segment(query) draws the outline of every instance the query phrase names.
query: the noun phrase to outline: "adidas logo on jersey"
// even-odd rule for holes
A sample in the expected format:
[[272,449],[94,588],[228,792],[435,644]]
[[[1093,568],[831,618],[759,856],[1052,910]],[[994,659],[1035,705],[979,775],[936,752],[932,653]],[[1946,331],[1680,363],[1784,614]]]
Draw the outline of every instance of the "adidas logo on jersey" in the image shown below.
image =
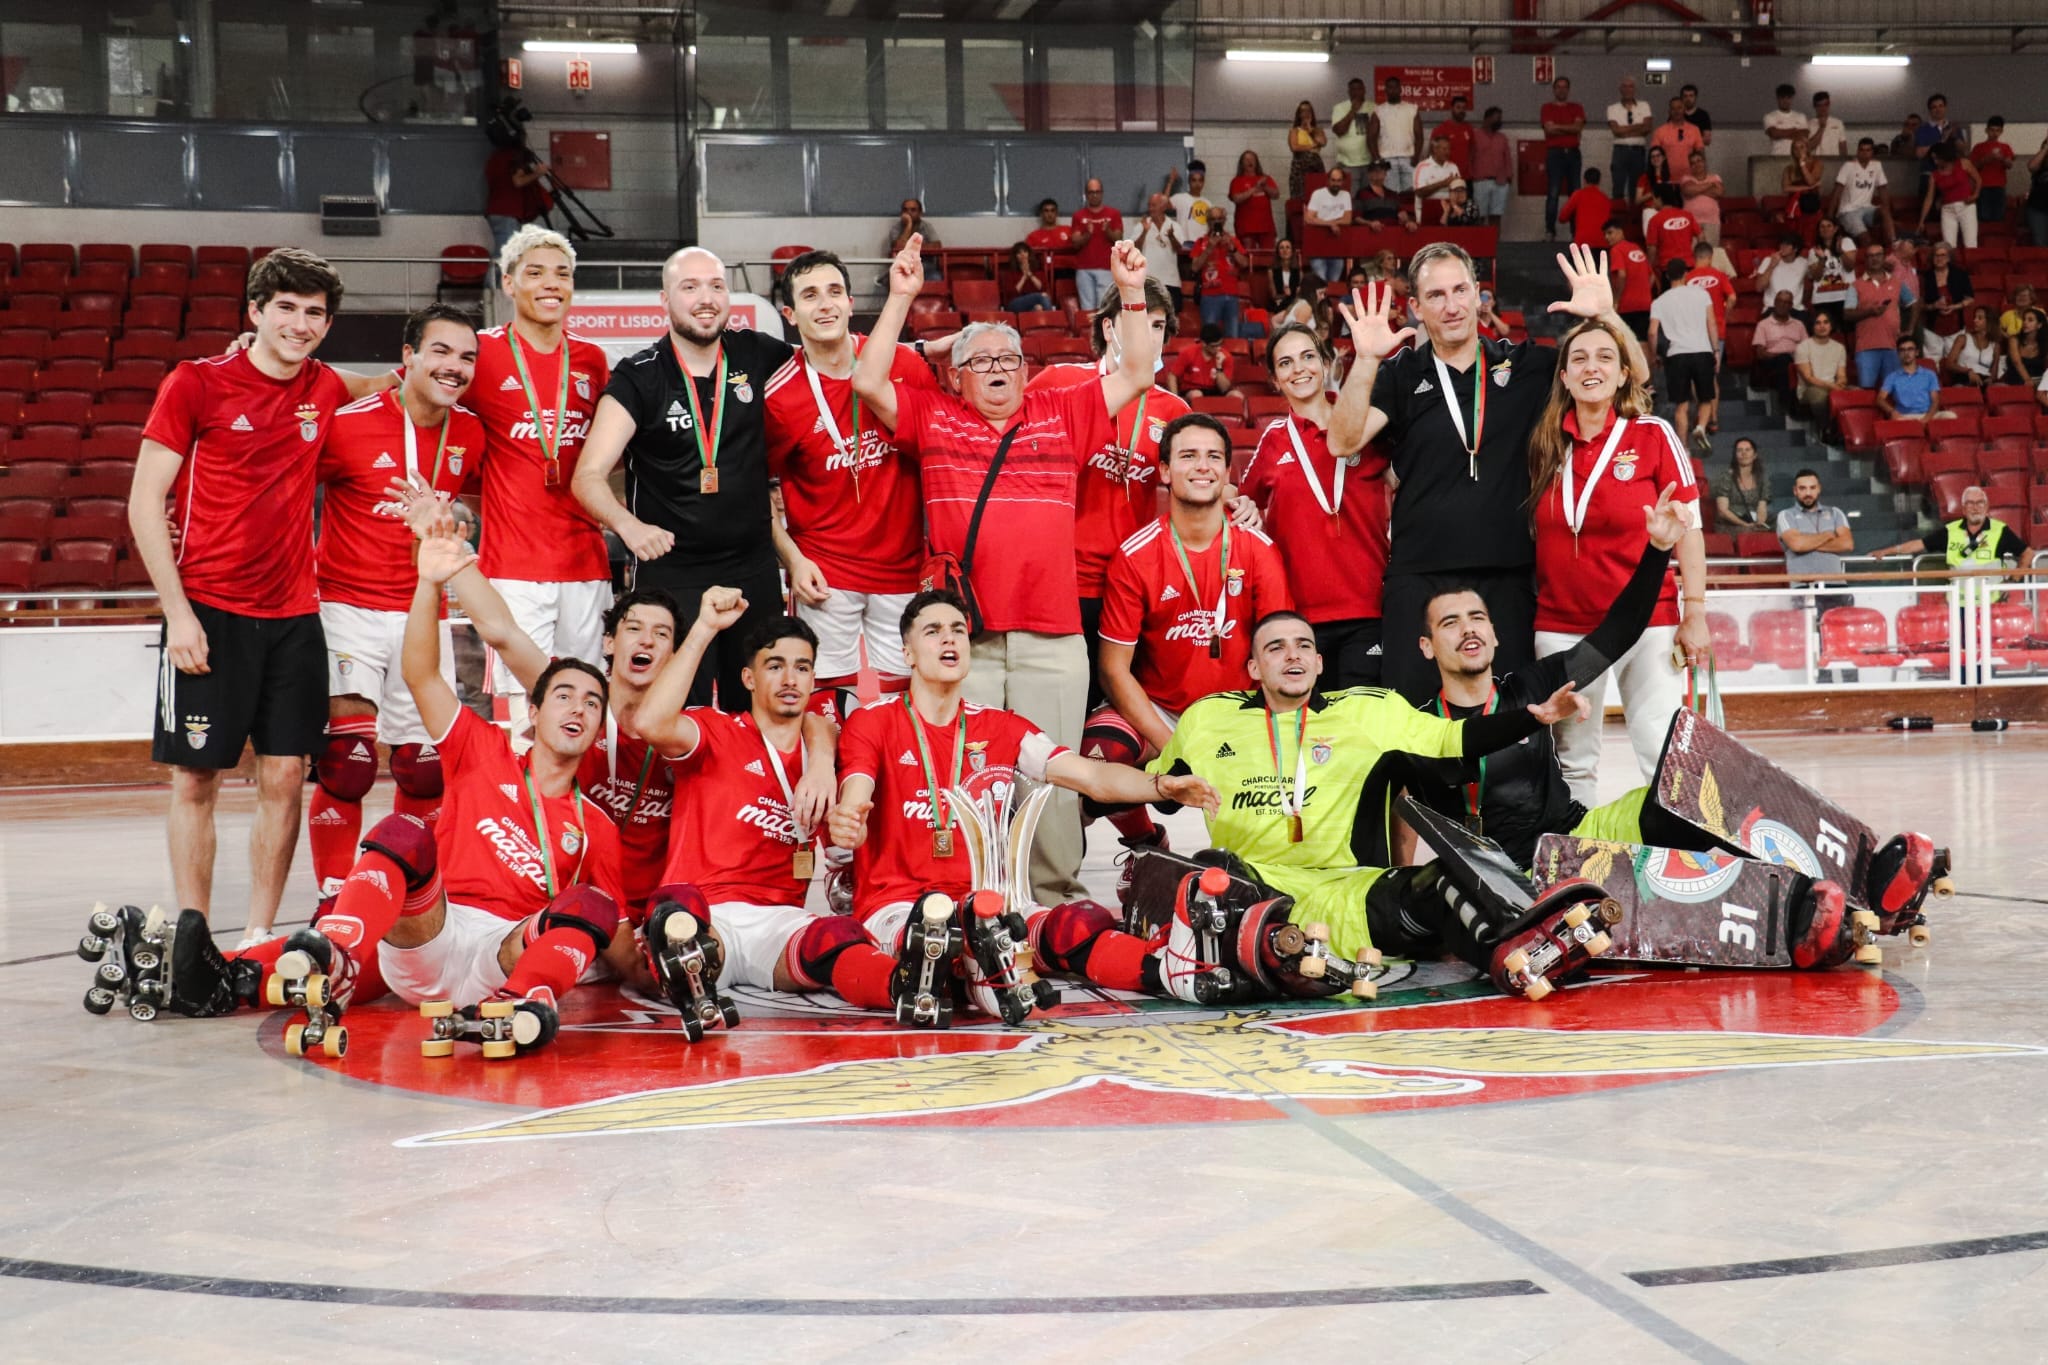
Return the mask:
[[765,776],[765,769],[762,760],[752,760],[745,765],[745,771],[758,777]]
[[231,425],[231,430],[243,432],[250,432],[254,430],[253,426],[245,414],[238,416]]
[[682,404],[679,400],[672,400],[668,410],[668,415],[673,416],[678,416],[683,414],[685,410]]
[[509,800],[517,801],[519,796],[518,789],[511,784],[499,784],[499,789],[504,795]]
[[372,463],[372,469],[381,469],[396,468],[397,464],[388,453],[380,453],[379,457]]
[[518,392],[522,388],[517,376],[508,375],[501,385],[499,390],[504,391]]
[[1233,749],[1226,741],[1219,746],[1215,756],[1220,759],[1225,758],[1232,758],[1236,756]]
[[897,762],[901,765],[917,767],[919,762],[916,755],[907,749],[902,754]]
[[1424,377],[1413,391],[1413,393],[1418,395],[1427,393],[1433,391],[1433,386],[1428,378]]
[[1158,600],[1162,603],[1178,599],[1181,595],[1176,587],[1169,583],[1164,588]]

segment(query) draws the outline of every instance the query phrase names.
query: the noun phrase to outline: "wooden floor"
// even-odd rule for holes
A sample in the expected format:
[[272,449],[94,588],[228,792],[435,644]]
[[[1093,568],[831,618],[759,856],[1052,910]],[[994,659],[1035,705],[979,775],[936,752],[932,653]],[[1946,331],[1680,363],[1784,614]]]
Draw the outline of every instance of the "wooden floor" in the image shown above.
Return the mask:
[[[167,900],[158,789],[0,795],[0,1356],[15,1360],[222,1361],[341,1348],[349,1365],[430,1359],[1069,1360],[1765,1361],[2026,1360],[2048,1353],[2048,945],[2047,733],[1767,737],[1760,747],[1885,830],[1920,827],[1954,849],[1961,894],[1941,907],[1926,949],[1889,939],[1882,972],[1610,974],[1535,1007],[1493,998],[1445,967],[1392,976],[1378,1007],[1215,1015],[1078,992],[1042,1027],[918,1034],[808,998],[743,997],[741,1029],[686,1048],[672,1013],[601,988],[578,991],[556,1047],[507,1065],[418,1057],[419,1020],[387,1005],[355,1010],[352,1053],[338,1064],[284,1056],[280,1014],[144,1024],[79,1008],[90,970],[70,953],[91,900]],[[249,792],[224,798],[218,925],[237,937]],[[286,917],[302,918],[312,887],[301,848]],[[1614,731],[1606,784],[1619,792],[1634,769]],[[1097,852],[1088,879],[1106,893],[1114,871]]]

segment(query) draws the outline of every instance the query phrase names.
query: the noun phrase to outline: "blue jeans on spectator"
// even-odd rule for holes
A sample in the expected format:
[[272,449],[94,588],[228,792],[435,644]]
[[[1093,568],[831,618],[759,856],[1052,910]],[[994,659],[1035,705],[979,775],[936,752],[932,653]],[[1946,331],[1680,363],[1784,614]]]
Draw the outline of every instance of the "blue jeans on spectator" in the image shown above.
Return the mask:
[[[1413,190],[1413,157],[1391,157],[1387,158],[1389,169],[1386,183],[1388,188],[1397,193],[1404,193]],[[1363,179],[1354,179],[1352,183],[1354,187],[1364,183]]]
[[1114,278],[1110,270],[1079,269],[1075,273],[1076,290],[1080,309],[1084,312],[1092,312],[1100,303],[1102,299],[1114,286]]
[[1618,201],[1633,201],[1636,181],[1647,172],[1647,146],[1616,146],[1612,147],[1609,168],[1610,182],[1605,188],[1610,197]]
[[1545,205],[1546,234],[1554,235],[1560,201],[1571,194],[1580,184],[1582,177],[1582,163],[1581,148],[1575,146],[1568,148],[1549,148],[1546,153],[1546,169],[1547,189]]
[[1977,206],[1980,224],[1996,223],[2004,221],[2007,204],[2005,187],[1981,187]]
[[1010,300],[1006,306],[1006,310],[1015,313],[1056,310],[1057,306],[1053,299],[1044,293],[1028,293]]
[[1245,335],[1241,330],[1241,300],[1236,294],[1204,294],[1199,301],[1199,314],[1204,327],[1214,324],[1220,326],[1226,339]]
[[1342,281],[1345,277],[1345,260],[1341,258],[1318,258],[1310,261],[1310,269],[1326,282]]
[[1892,348],[1857,350],[1854,355],[1859,387],[1870,389],[1879,389],[1887,376],[1901,369],[1896,349]]

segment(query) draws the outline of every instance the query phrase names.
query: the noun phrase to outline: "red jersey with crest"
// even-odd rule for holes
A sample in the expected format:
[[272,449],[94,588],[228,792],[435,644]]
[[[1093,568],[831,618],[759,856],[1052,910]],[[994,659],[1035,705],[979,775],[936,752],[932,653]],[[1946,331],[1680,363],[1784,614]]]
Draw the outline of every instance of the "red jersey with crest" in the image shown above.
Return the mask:
[[644,741],[620,730],[608,711],[603,733],[586,753],[578,771],[578,780],[588,800],[605,810],[618,831],[621,848],[621,879],[626,898],[620,906],[637,923],[644,915],[646,898],[661,883],[668,850],[676,783],[669,764]]
[[[1239,492],[1253,498],[1263,509],[1265,526],[1286,562],[1295,607],[1313,624],[1381,617],[1383,580],[1390,552],[1389,501],[1384,475],[1388,464],[1373,444],[1342,463],[1329,453],[1326,429],[1291,415],[1268,425],[1239,485]],[[1325,511],[1300,466],[1305,454],[1324,497],[1336,504],[1336,517]],[[1333,489],[1339,463],[1345,465],[1341,502]]]
[[[1075,564],[1080,598],[1103,597],[1109,568],[1121,542],[1157,515],[1158,445],[1166,424],[1190,410],[1181,398],[1155,385],[1111,420],[1112,434],[1108,442],[1088,456],[1081,469],[1076,493]],[[1065,364],[1048,366],[1031,379],[1026,390],[1076,386],[1109,373],[1106,360],[1091,365]]]
[[[863,918],[888,905],[912,900],[925,889],[938,889],[959,901],[970,891],[971,870],[964,836],[957,822],[953,829],[951,855],[940,859],[933,851],[934,808],[912,724],[920,726],[941,788],[950,785],[957,726],[930,726],[898,700],[862,707],[847,720],[839,744],[839,778],[862,775],[875,781],[866,839],[855,855],[854,912]],[[960,785],[975,793],[1018,775],[1042,781],[1047,764],[1067,750],[1014,712],[962,703],[967,728]]]
[[447,899],[517,922],[540,911],[566,886],[586,883],[608,893],[624,908],[619,839],[611,820],[599,805],[583,796],[540,797],[546,848],[537,836],[527,762],[514,756],[504,732],[462,707],[446,735],[437,741],[446,785],[435,839]]
[[749,713],[730,715],[708,708],[692,708],[686,713],[696,722],[700,736],[694,750],[671,761],[682,781],[668,847],[664,881],[685,881],[697,885],[711,904],[735,901],[769,906],[803,906],[809,882],[794,875],[793,857],[810,843],[802,840],[782,785],[767,764],[775,762],[792,793],[804,774],[804,743],[786,752],[772,746]]
[[[1227,578],[1220,534],[1203,550],[1185,552],[1194,576],[1192,586],[1176,552],[1169,518],[1161,517],[1126,540],[1109,572],[1100,626],[1102,641],[1135,647],[1131,673],[1151,701],[1177,715],[1208,694],[1247,687],[1251,628],[1265,613],[1292,608],[1283,565],[1270,540],[1258,531],[1231,526]],[[1221,605],[1221,656],[1212,657],[1209,646]]]
[[[924,551],[922,500],[916,461],[899,452],[892,432],[863,409],[857,413],[850,379],[817,374],[817,394],[809,382],[814,371],[800,349],[766,382],[766,430],[770,474],[780,482],[789,534],[805,555],[819,566],[831,588],[853,592],[895,594],[916,592]],[[892,380],[900,386],[936,388],[930,366],[911,348],[899,345],[892,366]],[[820,392],[831,415],[829,423],[817,404]],[[834,428],[845,447],[834,442]],[[855,337],[856,351],[866,339]]]
[[[508,325],[480,332],[475,377],[464,401],[484,422],[488,447],[482,469],[482,542],[479,567],[487,577],[540,582],[571,582],[609,579],[609,569],[602,531],[571,495],[570,484],[600,396],[608,382],[609,366],[602,347],[565,330],[563,344],[546,353],[515,337]],[[558,483],[549,488],[541,432],[560,432]],[[517,343],[535,396],[530,403],[511,349]],[[564,356],[569,370],[566,405],[561,402]]]
[[[1700,493],[1691,463],[1672,428],[1656,417],[1635,418],[1615,437],[1615,414],[1592,438],[1581,438],[1575,412],[1567,411],[1562,424],[1572,442],[1573,512],[1568,520],[1562,471],[1537,501],[1533,517],[1536,552],[1537,630],[1584,635],[1596,629],[1639,565],[1645,541],[1644,509],[1655,505],[1664,486],[1676,485],[1672,501],[1695,529],[1701,525]],[[1648,624],[1652,627],[1677,626],[1680,622],[1675,554]],[[1612,455],[1602,464],[1610,436],[1616,440]],[[1569,520],[1581,520],[1576,536]]]
[[[330,426],[318,460],[318,480],[325,488],[317,549],[319,599],[377,611],[404,612],[410,608],[416,575],[413,565],[413,538],[403,519],[403,505],[385,497],[391,481],[414,476],[450,497],[461,490],[467,476],[474,473],[485,446],[482,422],[460,405],[450,410],[445,420],[424,428],[413,425],[393,388],[341,407]],[[414,438],[409,450],[405,434],[410,427]]]
[[335,411],[349,402],[347,387],[334,369],[308,359],[293,378],[279,381],[259,371],[244,350],[178,365],[162,383],[143,434],[183,458],[172,485],[173,518],[179,529],[177,564],[183,589],[191,600],[246,616],[275,619],[317,612],[313,531],[314,494],[320,450]]

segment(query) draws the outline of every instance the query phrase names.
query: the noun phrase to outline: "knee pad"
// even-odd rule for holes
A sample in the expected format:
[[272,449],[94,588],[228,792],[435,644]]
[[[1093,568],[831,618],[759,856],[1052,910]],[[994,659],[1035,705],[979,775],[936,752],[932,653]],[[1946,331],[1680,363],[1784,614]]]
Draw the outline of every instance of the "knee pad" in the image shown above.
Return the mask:
[[536,918],[532,938],[559,928],[578,930],[590,937],[596,954],[601,955],[609,946],[619,924],[620,914],[618,905],[608,894],[594,886],[579,884],[568,888],[556,897]]
[[1109,707],[1102,707],[1088,717],[1084,726],[1081,748],[1083,756],[1135,766],[1143,752],[1144,742],[1133,725],[1120,713]]
[[1077,973],[1084,972],[1090,949],[1103,934],[1119,927],[1117,918],[1108,908],[1091,902],[1080,902],[1050,908],[1032,920],[1029,935],[1034,954],[1039,962],[1056,970]]
[[796,937],[790,952],[790,963],[794,974],[807,986],[820,989],[830,984],[833,965],[840,954],[848,948],[870,942],[869,937],[858,921],[849,916],[823,915],[810,921]]
[[374,728],[367,733],[329,730],[326,737],[325,745],[314,766],[317,783],[334,800],[358,804],[370,791],[376,779],[377,763]]
[[431,829],[418,817],[405,814],[392,814],[381,819],[362,840],[360,847],[367,851],[374,850],[392,859],[402,870],[408,892],[415,892],[431,883],[437,875],[437,848]]
[[694,918],[701,932],[711,927],[711,918],[708,903],[700,889],[692,883],[669,883],[658,887],[648,896],[643,922],[649,944],[659,943],[663,931],[661,922],[677,909],[686,912]]
[[402,793],[423,800],[436,800],[444,794],[444,780],[441,760],[437,750],[431,745],[408,743],[392,748],[389,765],[394,783]]

